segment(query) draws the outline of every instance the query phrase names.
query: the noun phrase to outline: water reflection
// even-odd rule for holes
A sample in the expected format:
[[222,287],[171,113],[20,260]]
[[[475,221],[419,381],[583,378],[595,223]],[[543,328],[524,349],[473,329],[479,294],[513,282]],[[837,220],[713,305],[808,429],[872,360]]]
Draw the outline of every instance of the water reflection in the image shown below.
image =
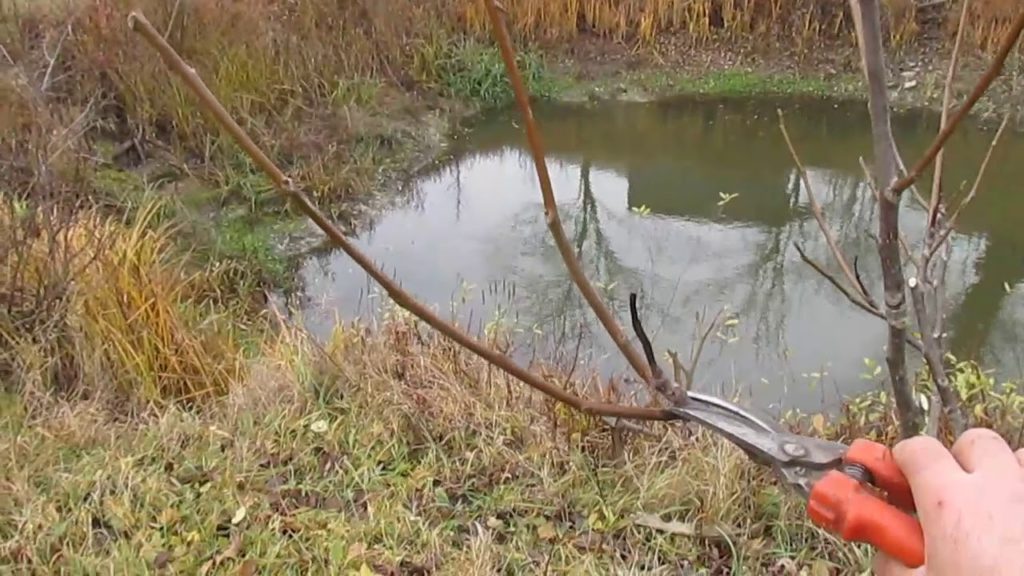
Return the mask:
[[[785,109],[789,131],[810,172],[812,188],[833,226],[838,242],[880,301],[881,281],[875,244],[874,198],[863,183],[857,157],[870,157],[870,139],[864,107],[809,101],[677,101],[652,104],[622,103],[594,106],[549,105],[537,108],[563,224],[591,279],[606,293],[610,306],[626,323],[628,291],[641,291],[647,323],[658,346],[686,352],[692,344],[695,312],[726,308],[739,322],[708,344],[700,369],[699,387],[714,392],[740,391],[749,402],[775,412],[780,406],[810,409],[833,406],[840,396],[875,387],[881,381],[862,378],[865,357],[882,361],[885,331],[880,321],[854,308],[800,259],[792,246],[798,241],[812,257],[835,268],[778,129],[776,106]],[[358,243],[414,293],[478,332],[502,310],[545,347],[575,342],[581,332],[593,354],[581,360],[607,374],[627,368],[572,284],[547,229],[531,161],[514,112],[484,118],[455,149],[452,161],[421,179],[410,205],[384,215]],[[1014,215],[1024,213],[1024,197],[1018,189],[1024,167],[1006,160],[1019,156],[1024,140],[1008,136],[993,161],[981,197],[962,218],[948,266],[951,340],[955,354],[980,356],[1010,378],[1020,375],[1021,299],[1007,290],[1024,279],[1024,235]],[[335,310],[344,318],[372,311],[377,287],[340,252],[312,257],[305,268],[307,325],[322,335],[332,326]],[[947,162],[947,190],[954,194],[971,183],[992,133],[971,128],[953,139]],[[927,145],[936,124],[929,116],[896,117],[895,130],[905,156],[913,159]],[[903,217],[908,238],[920,238],[922,211],[908,202]]]

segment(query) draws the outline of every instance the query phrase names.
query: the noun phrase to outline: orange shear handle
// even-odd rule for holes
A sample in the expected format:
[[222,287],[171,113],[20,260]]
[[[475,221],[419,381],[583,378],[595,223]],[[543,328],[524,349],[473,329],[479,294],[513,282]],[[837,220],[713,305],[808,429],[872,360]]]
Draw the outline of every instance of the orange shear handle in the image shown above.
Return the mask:
[[870,471],[877,487],[886,492],[887,501],[879,498],[878,494],[865,487],[856,479],[838,470],[829,471],[812,488],[808,503],[808,515],[815,524],[849,541],[867,543],[897,559],[909,568],[917,568],[924,564],[925,554],[923,531],[917,519],[904,510],[915,511],[912,493],[909,484],[897,465],[888,447],[868,440],[858,439],[852,443],[844,460],[848,464],[858,464]]

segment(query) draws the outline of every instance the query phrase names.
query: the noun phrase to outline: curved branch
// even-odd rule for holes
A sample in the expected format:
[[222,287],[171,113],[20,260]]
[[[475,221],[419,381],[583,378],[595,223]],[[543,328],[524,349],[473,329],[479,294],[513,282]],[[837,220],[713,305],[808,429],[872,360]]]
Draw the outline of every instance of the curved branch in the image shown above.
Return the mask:
[[900,179],[892,186],[891,191],[892,196],[897,196],[912,185],[928,167],[936,157],[958,126],[965,118],[974,106],[988,90],[991,85],[1001,73],[1006,60],[1024,29],[1024,10],[1018,15],[1004,39],[994,60],[986,72],[976,85],[967,100],[960,108],[952,119],[938,134],[927,151],[907,175]]
[[521,367],[507,356],[469,336],[457,327],[445,321],[403,289],[358,249],[258,147],[232,118],[192,68],[188,66],[140,12],[134,11],[128,17],[129,28],[138,33],[158,51],[170,69],[179,76],[198,99],[203,109],[214,117],[274,183],[277,189],[289,199],[336,244],[382,287],[397,304],[419,318],[439,332],[520,381],[545,394],[582,412],[593,415],[653,420],[675,420],[680,418],[666,410],[611,404],[585,400],[547,382],[535,374]]
[[543,200],[547,225],[574,282],[612,339],[635,371],[649,385],[653,387],[654,376],[640,355],[627,339],[622,329],[587,278],[562,228],[546,163],[540,132],[536,124],[529,101],[529,97],[518,69],[507,29],[494,0],[484,0],[492,25],[493,32],[500,49],[518,106],[522,114]]

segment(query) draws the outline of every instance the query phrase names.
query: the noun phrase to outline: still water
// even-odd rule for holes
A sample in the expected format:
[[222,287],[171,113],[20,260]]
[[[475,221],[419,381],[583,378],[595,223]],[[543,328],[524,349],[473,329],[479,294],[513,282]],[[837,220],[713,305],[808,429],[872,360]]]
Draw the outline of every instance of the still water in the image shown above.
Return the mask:
[[[640,292],[642,312],[657,349],[676,349],[685,359],[693,343],[696,314],[721,312],[728,323],[710,337],[698,368],[697,390],[740,395],[741,401],[775,414],[785,408],[834,409],[842,397],[884,385],[885,370],[872,378],[865,358],[884,366],[885,326],[859,310],[801,261],[792,244],[800,243],[809,255],[836,271],[780,132],[776,110],[783,109],[790,134],[810,174],[811,185],[848,259],[856,258],[865,283],[881,302],[881,279],[875,243],[875,200],[864,182],[858,156],[871,161],[870,133],[864,105],[810,100],[679,100],[652,103],[550,104],[536,107],[562,221],[588,272],[628,331],[628,293]],[[400,279],[406,288],[476,335],[498,317],[521,328],[521,359],[563,350],[562,359],[570,362],[582,337],[579,363],[609,376],[629,369],[572,284],[545,225],[536,176],[517,113],[504,110],[481,119],[452,146],[449,160],[416,180],[408,202],[381,215],[357,242],[386,270]],[[995,154],[978,198],[960,218],[948,271],[949,337],[955,355],[979,359],[1003,378],[1020,378],[1024,364],[1019,344],[1024,334],[1024,225],[1024,138],[1008,130]],[[340,251],[312,255],[303,266],[305,323],[316,335],[325,336],[336,321],[379,313],[382,291]],[[954,138],[948,150],[945,189],[957,194],[970,186],[995,131],[969,126]],[[894,118],[896,138],[908,164],[915,160],[934,135],[937,119],[920,113]],[[908,198],[903,213],[903,229],[912,244],[920,238],[924,212]]]

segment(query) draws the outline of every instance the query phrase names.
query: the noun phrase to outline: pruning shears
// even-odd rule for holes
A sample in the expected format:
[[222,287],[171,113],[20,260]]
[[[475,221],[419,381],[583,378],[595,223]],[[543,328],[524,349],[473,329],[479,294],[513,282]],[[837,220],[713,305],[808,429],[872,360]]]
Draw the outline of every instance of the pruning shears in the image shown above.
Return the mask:
[[790,433],[725,400],[690,391],[686,405],[667,409],[680,419],[695,422],[724,437],[742,449],[757,463],[772,467],[778,478],[807,501],[807,513],[813,523],[846,541],[867,543],[899,560],[910,569],[924,564],[924,540],[921,525],[912,513],[916,511],[909,483],[897,465],[888,446],[866,439],[857,439],[848,445]]

